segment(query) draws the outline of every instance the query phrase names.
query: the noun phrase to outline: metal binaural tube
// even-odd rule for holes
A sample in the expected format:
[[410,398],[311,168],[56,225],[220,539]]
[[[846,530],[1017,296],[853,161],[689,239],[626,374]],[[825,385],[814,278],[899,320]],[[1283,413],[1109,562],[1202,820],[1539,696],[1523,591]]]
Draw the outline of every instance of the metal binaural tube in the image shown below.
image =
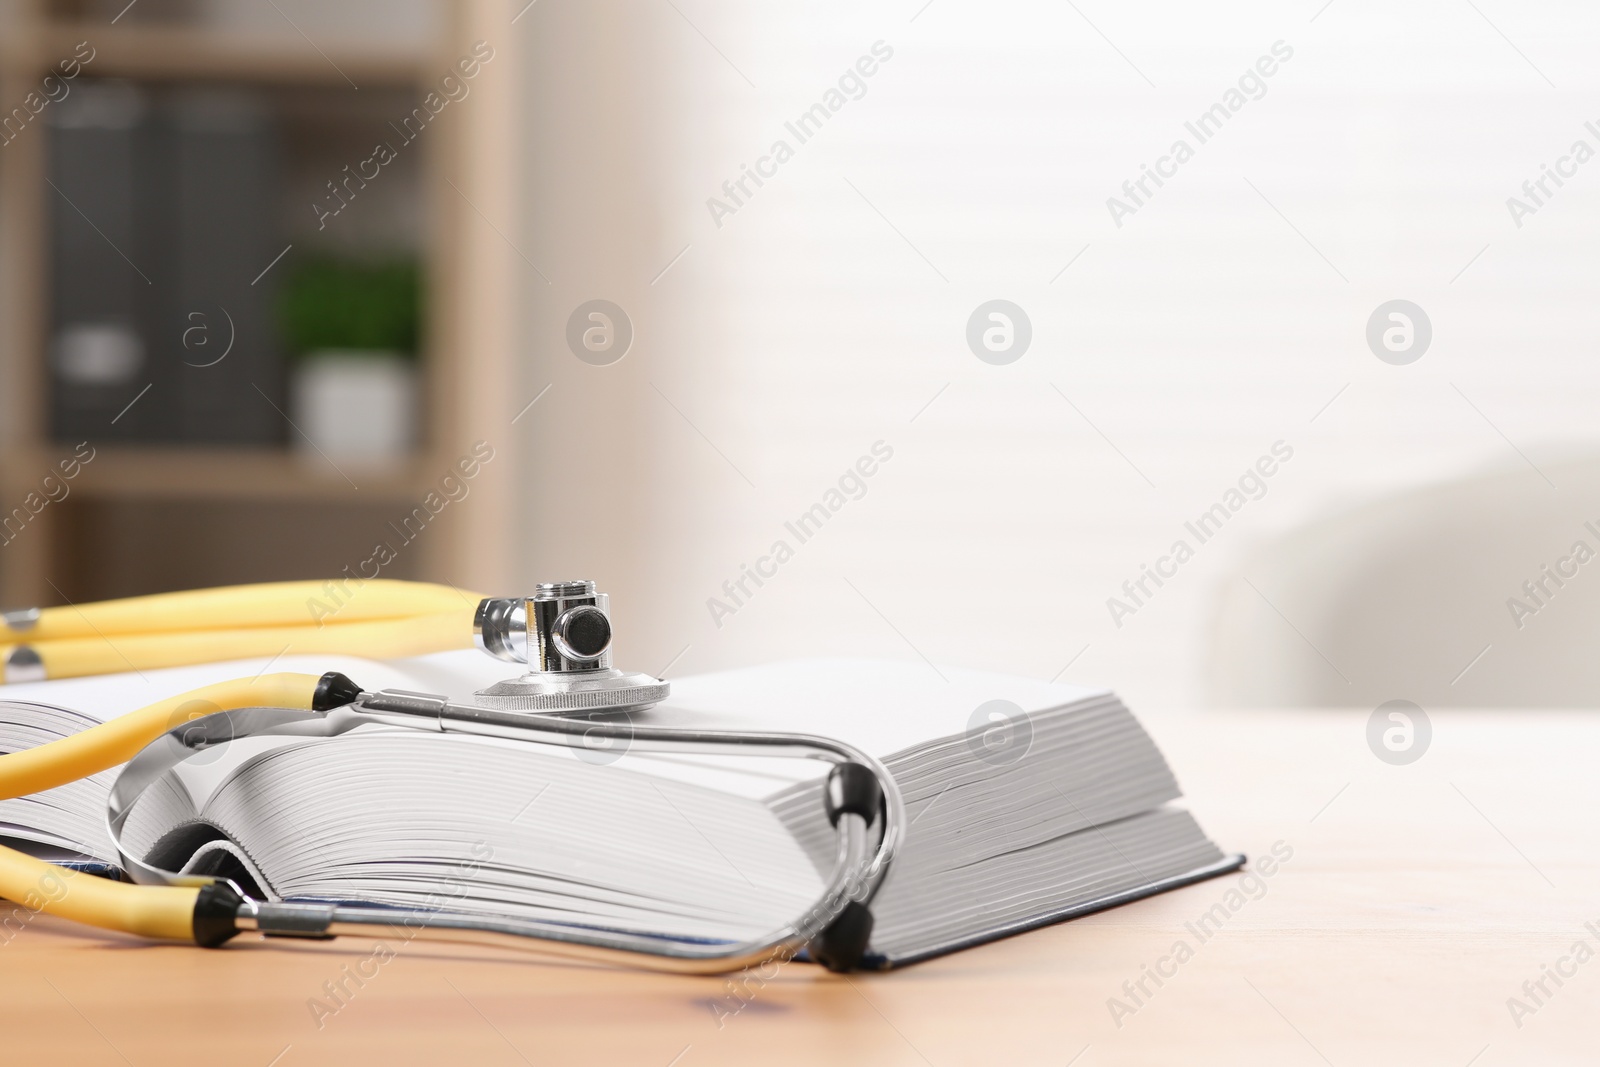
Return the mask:
[[[779,957],[790,958],[809,945],[814,958],[834,969],[852,968],[868,945],[871,922],[866,907],[880,887],[905,831],[904,800],[883,762],[843,742],[812,735],[636,726],[626,721],[582,720],[458,704],[431,694],[386,691],[360,694],[353,702],[324,712],[269,707],[245,708],[208,715],[167,732],[131,760],[113,785],[108,801],[107,828],[127,871],[142,884],[200,886],[216,882],[216,877],[164,870],[130,853],[121,836],[124,823],[142,795],[174,767],[199,751],[248,737],[336,737],[370,723],[426,730],[469,733],[580,749],[594,736],[624,739],[637,751],[823,759],[836,765],[824,805],[837,830],[836,862],[823,892],[804,916],[747,942],[711,944],[691,939],[630,934],[563,923],[357,903],[336,905],[242,901],[233,916],[235,928],[281,937],[390,936],[400,928],[426,939],[509,945],[567,956],[689,973],[720,973]],[[874,848],[871,826],[882,812],[882,826]],[[869,789],[875,780],[882,795]]]
[[879,759],[843,742],[818,735],[757,731],[734,731],[636,725],[626,720],[574,719],[452,703],[441,697],[385,690],[364,693],[351,706],[328,713],[332,720],[346,714],[394,724],[584,749],[593,738],[613,738],[628,742],[632,751],[703,755],[754,754],[768,757],[817,759],[860,764],[875,776],[883,795],[884,827],[877,851],[863,872],[861,902],[870,901],[898,848],[905,824],[904,800],[891,774]]
[[521,598],[490,598],[480,601],[474,616],[474,642],[481,651],[507,662],[528,663],[526,602]]

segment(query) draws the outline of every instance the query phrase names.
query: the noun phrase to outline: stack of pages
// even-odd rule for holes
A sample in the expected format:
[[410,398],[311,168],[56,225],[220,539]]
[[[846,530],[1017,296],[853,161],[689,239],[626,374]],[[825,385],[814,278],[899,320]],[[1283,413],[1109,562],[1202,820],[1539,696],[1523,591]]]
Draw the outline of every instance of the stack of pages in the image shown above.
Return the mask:
[[[660,756],[610,748],[574,750],[381,726],[329,739],[248,738],[202,753],[149,789],[124,828],[124,844],[160,867],[228,875],[261,896],[321,900],[371,900],[719,940],[757,937],[805,912],[820,893],[835,853],[820,794],[826,765],[814,761]],[[832,660],[796,662],[674,680],[668,702],[633,718],[636,724],[791,731],[838,737],[885,760],[906,798],[908,831],[901,852],[877,898],[869,965],[900,965],[1233,870],[1242,857],[1223,855],[1187,812],[1170,805],[1181,793],[1166,762],[1136,719],[1111,692],[910,663]],[[265,664],[248,662],[0,688],[0,752],[32,747],[201,684],[258,673]],[[42,854],[109,866],[118,860],[103,823],[110,773],[35,796],[0,802],[0,835]],[[322,656],[274,664],[273,670],[343,671],[365,687],[434,692],[460,700],[504,675],[504,666],[472,651],[385,663]]]

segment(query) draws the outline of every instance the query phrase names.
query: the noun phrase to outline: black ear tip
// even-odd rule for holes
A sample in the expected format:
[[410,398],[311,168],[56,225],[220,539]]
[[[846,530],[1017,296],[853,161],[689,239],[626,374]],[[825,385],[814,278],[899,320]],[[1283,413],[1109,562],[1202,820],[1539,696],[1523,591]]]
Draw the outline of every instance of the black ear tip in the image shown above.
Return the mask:
[[338,672],[329,672],[321,676],[314,692],[312,703],[312,710],[322,712],[347,705],[355,701],[363,692],[362,688],[346,675]]
[[837,826],[840,815],[848,813],[859,815],[867,826],[872,825],[883,803],[883,792],[876,776],[870,768],[852,762],[846,762],[833,765],[825,785],[824,796],[825,810],[832,825]]
[[857,968],[864,957],[869,944],[874,921],[870,908],[858,901],[850,901],[837,918],[808,945],[810,956],[831,972],[846,973]]
[[199,946],[211,948],[218,947],[238,933],[236,919],[239,907],[244,901],[227,882],[217,882],[202,887],[197,897],[193,912],[192,925],[193,938]]

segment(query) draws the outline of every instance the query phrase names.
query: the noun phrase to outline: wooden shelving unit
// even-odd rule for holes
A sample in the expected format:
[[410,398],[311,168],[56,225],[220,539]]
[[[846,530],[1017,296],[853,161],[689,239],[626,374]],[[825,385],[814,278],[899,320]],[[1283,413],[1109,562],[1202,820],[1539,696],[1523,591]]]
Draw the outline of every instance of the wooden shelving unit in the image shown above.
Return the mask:
[[[422,445],[409,460],[380,469],[340,467],[290,449],[94,445],[97,458],[70,484],[70,497],[34,515],[21,535],[0,546],[0,607],[12,608],[222,580],[328,576],[348,554],[349,532],[370,523],[374,543],[383,535],[379,514],[406,515],[490,426],[508,424],[513,312],[504,245],[478,217],[516,218],[510,124],[515,117],[511,43],[503,32],[514,12],[498,0],[441,0],[445,33],[419,47],[314,44],[295,34],[251,37],[201,28],[62,20],[46,0],[28,0],[0,9],[0,113],[19,103],[79,41],[91,41],[96,53],[86,75],[170,84],[204,82],[343,92],[385,88],[426,92],[477,39],[496,36],[498,80],[478,79],[473,102],[419,140],[427,319],[422,355]],[[48,332],[46,130],[27,129],[0,150],[0,521],[73,449],[48,437],[45,364]],[[471,497],[450,509],[386,576],[449,581],[466,588],[496,588],[510,580],[511,449],[497,439],[497,460],[473,483]],[[163,514],[173,527],[176,554],[188,515],[235,517],[270,515],[281,505],[285,524],[239,546],[235,569],[223,545],[206,571],[188,579],[181,561],[108,578],[100,556],[118,531],[107,527],[103,514]],[[341,540],[319,529],[319,515],[348,534]]]
[[[102,449],[71,484],[71,492],[101,498],[132,500],[157,497],[170,500],[195,499],[275,500],[300,499],[337,503],[358,493],[377,499],[403,499],[438,476],[433,468],[449,461],[421,455],[399,464],[365,467],[345,463],[335,467],[316,456],[262,449],[123,446]],[[25,469],[51,470],[59,457],[72,452],[70,447],[36,449],[31,463],[18,464]]]
[[332,45],[317,52],[298,36],[287,34],[255,38],[203,29],[157,26],[106,26],[75,20],[57,22],[46,19],[8,43],[7,53],[23,65],[33,62],[41,76],[56,57],[70,55],[77,42],[91,40],[97,54],[90,68],[95,76],[166,80],[207,79],[289,85],[348,85],[347,79],[359,86],[407,86],[426,76],[426,55],[401,47]]

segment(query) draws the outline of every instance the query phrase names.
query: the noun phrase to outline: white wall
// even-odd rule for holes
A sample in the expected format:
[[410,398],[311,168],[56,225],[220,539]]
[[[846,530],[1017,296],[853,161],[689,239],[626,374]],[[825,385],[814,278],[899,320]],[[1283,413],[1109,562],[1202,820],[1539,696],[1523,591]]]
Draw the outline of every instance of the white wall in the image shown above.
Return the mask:
[[[1139,705],[1198,702],[1216,585],[1274,533],[1360,500],[1503,464],[1591,449],[1597,440],[1594,293],[1600,160],[1585,167],[1518,229],[1505,199],[1590,132],[1600,11],[1581,5],[1310,3],[1171,4],[763,3],[674,0],[674,5],[537,5],[518,24],[544,59],[528,72],[529,219],[518,233],[552,282],[529,276],[527,395],[555,383],[523,426],[525,446],[558,450],[530,481],[525,516],[537,523],[559,499],[568,517],[530,549],[528,579],[584,570],[608,581],[627,624],[625,657],[640,668],[682,674],[791,655],[860,652],[996,668],[1114,685]],[[1134,616],[1115,627],[1105,603],[1280,439],[1294,458]],[[1278,40],[1294,51],[1252,100],[1119,229],[1105,202],[1174,141]],[[627,307],[639,336],[624,361],[603,369],[579,364],[561,341],[567,312],[596,295]],[[1368,314],[1394,297],[1418,302],[1433,320],[1433,347],[1410,367],[1380,363],[1363,339]],[[968,314],[992,297],[1017,302],[1033,320],[1032,348],[1011,366],[982,364],[964,343]],[[814,540],[800,546],[783,528],[879,439],[895,454]],[[880,39],[894,54],[807,144],[784,129]],[[796,556],[718,628],[706,602],[783,536]],[[795,156],[718,227],[706,202],[783,137]],[[604,427],[601,471],[580,473],[560,450],[583,425]]]

